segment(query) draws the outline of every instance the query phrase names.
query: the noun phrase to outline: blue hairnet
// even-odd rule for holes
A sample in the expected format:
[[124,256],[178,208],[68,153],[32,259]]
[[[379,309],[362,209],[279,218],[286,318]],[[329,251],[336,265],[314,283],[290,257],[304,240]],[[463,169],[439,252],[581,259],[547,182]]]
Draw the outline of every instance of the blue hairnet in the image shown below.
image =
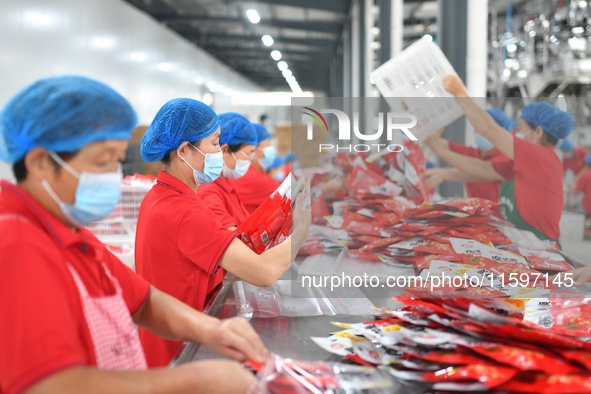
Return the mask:
[[239,113],[231,112],[227,112],[218,115],[220,123],[221,134],[220,139],[220,145],[228,144],[229,145],[237,145],[244,144],[256,146],[258,143],[257,134],[254,126],[248,119]]
[[267,171],[269,171],[277,168],[286,163],[284,158],[277,156],[271,164],[267,169]]
[[21,160],[32,148],[39,147],[56,152],[75,152],[92,142],[115,139],[130,139],[132,130],[137,122],[137,117],[129,102],[113,89],[102,83],[86,77],[68,75],[41,79],[23,89],[10,99],[0,115],[0,159],[11,164]]
[[564,152],[571,151],[574,149],[574,144],[569,140],[567,139],[563,139],[565,140],[562,140],[559,146],[560,150]]
[[522,109],[521,118],[527,122],[532,124],[536,127],[538,126],[542,127],[544,131],[558,139],[564,139],[572,132],[573,126],[573,117],[568,113],[551,104],[543,102],[536,102],[527,105]]
[[489,109],[485,111],[494,119],[494,120],[498,125],[504,128],[508,131],[512,131],[514,128],[515,123],[502,111],[498,109]]
[[195,142],[203,139],[214,133],[219,128],[219,119],[213,110],[205,104],[199,101],[187,98],[177,98],[169,101],[162,106],[151,123],[141,141],[140,148],[140,154],[143,161],[152,162],[162,160],[165,155],[175,150],[184,142]]
[[585,160],[587,164],[591,165],[591,153],[590,153],[585,156]]
[[271,135],[267,129],[263,125],[259,124],[253,124],[255,128],[257,135],[257,139],[258,143],[256,144],[259,144],[264,141],[271,138]]

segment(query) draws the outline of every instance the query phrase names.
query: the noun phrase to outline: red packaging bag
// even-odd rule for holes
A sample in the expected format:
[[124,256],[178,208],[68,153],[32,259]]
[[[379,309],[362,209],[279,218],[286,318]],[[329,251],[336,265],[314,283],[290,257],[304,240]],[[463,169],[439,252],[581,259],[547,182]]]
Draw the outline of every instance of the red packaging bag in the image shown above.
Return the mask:
[[517,369],[521,371],[536,371],[550,374],[554,373],[559,374],[575,373],[582,372],[580,368],[572,365],[567,361],[552,353],[546,352],[540,349],[535,350],[531,348],[512,346],[505,344],[486,342],[478,342],[470,345],[459,345],[459,349],[466,348],[491,359],[497,362]]
[[508,382],[497,387],[498,390],[504,390],[512,392],[544,394],[572,394],[591,393],[591,377],[587,374],[564,374],[566,375],[554,374],[551,375],[538,373],[521,373]]
[[474,363],[476,364],[459,367],[450,367],[440,371],[423,373],[421,377],[427,381],[432,383],[451,382],[460,382],[469,381],[482,383],[488,388],[495,388],[509,381],[517,375],[518,370],[514,368],[482,363]]

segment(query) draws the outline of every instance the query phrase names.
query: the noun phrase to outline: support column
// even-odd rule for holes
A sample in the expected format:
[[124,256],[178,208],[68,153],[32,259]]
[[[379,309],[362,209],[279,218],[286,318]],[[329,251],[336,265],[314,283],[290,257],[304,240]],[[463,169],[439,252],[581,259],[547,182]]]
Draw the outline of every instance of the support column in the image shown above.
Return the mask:
[[[437,38],[437,42],[462,80],[466,82],[467,68],[467,38],[469,34],[468,29],[468,0],[438,0],[438,18],[437,23],[438,29]],[[453,132],[445,132],[445,138],[458,143],[465,144],[466,140],[465,131],[465,122],[463,118],[446,127]],[[439,190],[441,195],[447,197],[464,195],[464,187],[460,184],[446,182],[441,185]],[[487,25],[486,24],[477,27],[481,30]]]

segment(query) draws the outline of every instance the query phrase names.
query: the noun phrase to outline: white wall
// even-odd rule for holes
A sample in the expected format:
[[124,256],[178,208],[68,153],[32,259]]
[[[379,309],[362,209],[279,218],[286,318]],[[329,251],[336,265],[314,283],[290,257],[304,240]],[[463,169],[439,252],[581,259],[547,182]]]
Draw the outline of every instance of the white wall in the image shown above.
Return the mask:
[[[112,86],[127,98],[135,108],[142,124],[148,124],[162,104],[171,98],[182,97],[202,98],[207,82],[213,82],[226,88],[242,92],[257,91],[261,89],[208,54],[188,42],[154,20],[121,0],[0,0],[0,109],[11,96],[23,87],[41,77],[59,74],[81,74],[98,79]],[[228,96],[221,91],[214,93],[214,108],[218,113],[232,110],[247,114],[252,119],[256,119],[266,108],[253,105],[246,107],[232,107]],[[0,178],[5,178],[10,172],[2,162],[0,166]],[[194,81],[197,76],[204,77],[205,85],[197,85]]]

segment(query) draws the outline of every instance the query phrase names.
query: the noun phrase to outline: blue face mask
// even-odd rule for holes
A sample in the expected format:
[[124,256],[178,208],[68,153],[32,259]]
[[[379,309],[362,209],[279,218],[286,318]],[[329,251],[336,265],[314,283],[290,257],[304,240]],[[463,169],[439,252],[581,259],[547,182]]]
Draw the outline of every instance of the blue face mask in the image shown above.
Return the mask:
[[277,155],[277,154],[274,147],[273,146],[269,146],[265,148],[264,147],[263,152],[265,156],[264,158],[258,160],[264,171],[267,171],[268,169],[273,163]]
[[50,156],[61,166],[73,175],[78,178],[78,185],[76,191],[75,200],[74,204],[68,204],[62,201],[53,190],[45,179],[42,182],[43,186],[58,205],[62,213],[71,223],[77,227],[81,227],[105,218],[113,211],[119,200],[121,192],[121,185],[123,176],[120,166],[117,172],[102,173],[82,172],[80,173],[74,169],[56,154],[50,151]]
[[489,140],[480,135],[475,135],[474,138],[475,144],[478,149],[482,152],[488,151],[489,150],[493,148],[494,146]]
[[193,171],[194,178],[196,185],[205,184],[210,183],[216,180],[220,175],[224,167],[223,156],[222,151],[214,153],[208,153],[206,154],[202,152],[196,147],[189,143],[189,144],[200,153],[205,156],[204,165],[203,171],[195,170],[179,153],[179,156]]

